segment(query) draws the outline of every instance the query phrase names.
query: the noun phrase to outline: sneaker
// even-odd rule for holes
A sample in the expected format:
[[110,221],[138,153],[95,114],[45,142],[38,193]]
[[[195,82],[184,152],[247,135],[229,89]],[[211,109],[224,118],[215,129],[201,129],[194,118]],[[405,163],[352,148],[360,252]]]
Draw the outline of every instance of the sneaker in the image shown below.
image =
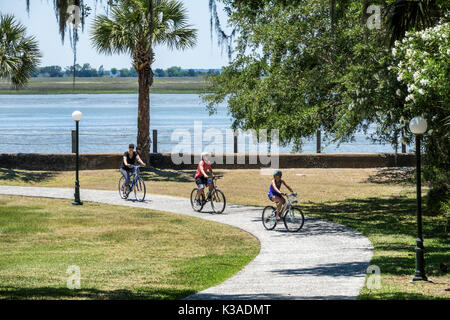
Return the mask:
[[196,199],[198,200],[195,200],[195,202],[197,206],[201,206],[201,204],[200,200]]

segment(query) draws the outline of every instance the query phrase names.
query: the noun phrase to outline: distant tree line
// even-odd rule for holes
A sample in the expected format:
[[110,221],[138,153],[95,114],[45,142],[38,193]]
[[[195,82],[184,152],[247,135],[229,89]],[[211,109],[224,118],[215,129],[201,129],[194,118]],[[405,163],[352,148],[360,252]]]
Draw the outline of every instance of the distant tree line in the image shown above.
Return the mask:
[[220,70],[216,69],[181,69],[181,67],[178,67],[174,66],[165,70],[158,68],[154,70],[154,73],[156,77],[189,77],[204,76],[205,74],[212,75],[216,75],[220,74]]
[[[76,63],[75,68],[77,78],[78,77],[137,77],[137,73],[134,67],[118,69],[116,68],[111,68],[111,70],[105,70],[102,64],[98,69],[91,67],[90,63],[86,63],[82,66]],[[160,68],[155,69],[154,72],[155,77],[195,77],[207,75],[216,75],[220,74],[220,69],[183,69],[180,67],[174,66],[164,70]],[[59,77],[72,76],[73,72],[73,66],[68,66],[64,69],[59,66],[46,66],[44,67],[39,67],[33,72],[32,77]]]

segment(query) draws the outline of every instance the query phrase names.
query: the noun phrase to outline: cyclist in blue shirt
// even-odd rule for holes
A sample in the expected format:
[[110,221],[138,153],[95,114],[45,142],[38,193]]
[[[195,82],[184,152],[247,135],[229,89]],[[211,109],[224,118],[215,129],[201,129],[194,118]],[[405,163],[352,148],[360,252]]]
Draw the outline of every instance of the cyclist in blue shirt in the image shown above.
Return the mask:
[[278,222],[280,219],[280,215],[281,209],[285,202],[283,195],[287,195],[286,194],[281,192],[280,190],[282,185],[284,184],[288,190],[292,193],[293,191],[285,182],[285,181],[281,179],[282,175],[282,174],[281,170],[275,170],[273,174],[274,179],[273,179],[269,189],[268,195],[269,199],[277,204],[276,218]]

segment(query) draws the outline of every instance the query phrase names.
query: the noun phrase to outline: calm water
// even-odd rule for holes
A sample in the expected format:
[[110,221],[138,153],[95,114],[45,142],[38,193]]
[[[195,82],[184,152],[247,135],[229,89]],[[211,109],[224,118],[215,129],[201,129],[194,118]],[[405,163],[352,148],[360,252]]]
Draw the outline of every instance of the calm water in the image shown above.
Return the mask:
[[[137,126],[137,94],[96,94],[94,95],[16,95],[12,96],[0,95],[0,153],[71,153],[71,131],[75,126],[70,114],[75,110],[79,110],[84,114],[80,125],[80,153],[102,152],[124,152],[130,142],[136,142]],[[219,107],[217,114],[210,116],[197,94],[151,94],[151,130],[158,129],[158,152],[171,152],[176,145],[181,143],[173,137],[175,129],[190,132],[190,143],[181,144],[185,152],[203,149],[213,141],[223,143],[223,151],[227,151],[225,133],[233,121],[227,113],[225,104]],[[323,152],[393,152],[391,145],[375,145],[370,143],[364,135],[357,135],[355,144],[343,144],[338,148],[334,145],[326,146]],[[201,121],[202,133],[196,135],[197,139],[203,135],[202,143],[194,145],[194,121]],[[222,134],[222,140],[208,140],[205,136],[212,130]],[[304,146],[303,152],[315,152],[315,139]],[[239,151],[249,148],[248,143],[240,142]],[[279,147],[281,152],[291,152],[290,148]],[[228,150],[232,150],[232,145],[228,144]]]

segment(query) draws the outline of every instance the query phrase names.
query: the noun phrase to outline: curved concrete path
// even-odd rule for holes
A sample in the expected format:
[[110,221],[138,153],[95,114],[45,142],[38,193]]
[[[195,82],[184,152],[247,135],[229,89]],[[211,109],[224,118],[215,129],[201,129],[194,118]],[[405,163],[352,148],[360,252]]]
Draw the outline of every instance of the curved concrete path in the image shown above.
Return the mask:
[[[369,240],[361,234],[347,227],[318,219],[306,218],[304,228],[298,233],[287,233],[283,224],[279,224],[274,231],[266,231],[261,222],[261,208],[236,205],[228,205],[224,213],[220,215],[213,214],[209,203],[201,214],[192,210],[188,199],[150,194],[144,203],[120,199],[116,191],[106,191],[81,189],[81,201],[90,201],[108,204],[144,208],[183,214],[222,223],[238,227],[256,236],[261,244],[261,251],[257,257],[234,276],[220,284],[188,297],[187,299],[353,299],[358,296],[360,289],[364,286],[366,271],[372,256],[373,247]],[[73,189],[0,186],[0,194],[20,195],[38,197],[73,199]]]

